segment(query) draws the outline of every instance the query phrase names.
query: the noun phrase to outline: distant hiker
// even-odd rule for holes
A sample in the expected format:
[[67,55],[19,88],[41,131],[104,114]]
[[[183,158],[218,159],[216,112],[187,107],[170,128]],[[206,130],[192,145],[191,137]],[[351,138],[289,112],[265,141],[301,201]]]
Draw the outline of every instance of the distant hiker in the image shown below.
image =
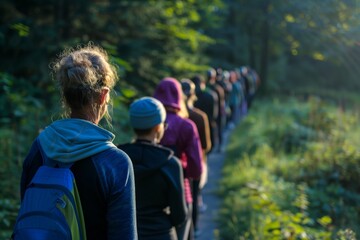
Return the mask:
[[182,79],[181,82],[182,89],[185,97],[185,101],[188,114],[188,118],[193,121],[196,125],[199,133],[200,139],[201,144],[203,152],[203,172],[199,180],[194,179],[192,183],[193,197],[193,212],[192,216],[193,220],[193,224],[195,231],[195,235],[196,237],[199,233],[197,226],[199,200],[201,196],[201,190],[204,186],[207,180],[207,155],[211,147],[211,143],[209,122],[206,113],[195,107],[194,106],[194,102],[197,100],[195,92],[195,84],[191,80],[187,79]]
[[195,85],[195,92],[197,100],[194,103],[194,107],[195,107],[201,110],[207,114],[207,116],[209,123],[210,131],[211,147],[209,151],[209,154],[213,148],[217,143],[216,141],[217,137],[213,135],[217,134],[217,125],[216,120],[218,116],[218,98],[216,92],[215,92],[209,88],[206,87],[206,82],[204,78],[200,75],[196,75],[191,79],[192,81]]
[[250,75],[253,82],[252,83],[252,87],[251,91],[250,91],[252,95],[252,99],[254,99],[255,96],[258,90],[258,89],[260,86],[261,81],[259,76],[255,70],[249,67],[249,71],[248,69],[249,75]]
[[245,98],[246,102],[246,112],[250,109],[252,101],[252,96],[254,88],[253,86],[253,82],[249,74],[249,68],[245,66],[241,66],[243,67],[240,67],[241,79],[241,81],[244,87]]
[[231,110],[230,121],[228,127],[231,129],[233,129],[238,121],[240,117],[240,113],[241,103],[242,105],[243,94],[240,82],[238,80],[238,76],[236,72],[237,71],[230,71],[230,82],[232,85],[231,91],[229,97],[229,106]]
[[[22,201],[27,194],[35,185],[30,184],[39,167],[44,165],[54,168],[69,168],[75,177],[76,184],[80,197],[86,231],[86,239],[137,239],[136,223],[134,177],[132,164],[129,157],[112,143],[114,135],[110,132],[98,126],[99,122],[108,112],[108,104],[110,104],[110,92],[116,83],[117,77],[115,68],[110,64],[106,52],[98,47],[90,45],[85,47],[64,52],[55,63],[53,68],[60,90],[63,102],[66,109],[65,114],[67,118],[55,121],[42,131],[35,140],[23,164],[23,170],[21,178],[21,197]],[[50,217],[38,222],[41,229],[26,229],[34,239],[56,239],[46,235],[46,227],[55,217],[51,215],[50,212],[42,214]],[[68,209],[63,197],[59,196],[54,208]],[[27,228],[28,221],[24,227],[21,222],[17,227]],[[34,223],[42,216],[36,216]],[[52,176],[49,172],[49,182]]]
[[[223,134],[225,125],[226,117],[225,93],[224,89],[218,84],[219,79],[221,79],[221,76],[218,76],[216,70],[212,68],[207,71],[207,87],[208,87],[215,92],[216,92],[218,99],[218,113],[219,113],[216,120],[217,126],[217,134],[218,144],[217,149],[218,151],[222,151],[223,138]],[[218,74],[222,74],[222,71],[220,72],[221,69],[218,69],[219,73]]]
[[237,112],[238,113],[236,119],[237,117],[237,121],[241,120],[246,114],[247,106],[245,95],[246,94],[245,85],[243,81],[244,80],[242,77],[240,68],[235,68],[236,77],[236,81],[235,84],[239,86],[238,87],[240,90],[240,105]]
[[231,78],[230,72],[226,70],[224,70],[223,69],[222,74],[219,78],[221,80],[217,80],[217,84],[218,84],[224,89],[225,99],[225,117],[224,115],[225,121],[224,119],[225,124],[224,125],[226,129],[231,121],[231,116],[232,114],[230,106],[230,93],[231,95],[233,85],[232,84],[230,81],[230,76]]
[[181,228],[177,228],[178,239],[182,240],[188,239],[190,233],[190,239],[192,236],[191,224],[192,214],[192,204],[193,200],[191,190],[191,179],[200,179],[202,171],[202,150],[198,132],[195,124],[190,120],[179,116],[179,112],[181,109],[183,99],[181,86],[179,82],[174,78],[169,77],[162,80],[155,89],[154,97],[164,104],[167,114],[166,121],[168,124],[168,129],[165,131],[164,136],[160,142],[161,144],[174,150],[175,153],[181,161],[184,172],[185,181],[184,182],[186,200],[189,210],[186,223]]
[[136,195],[137,220],[138,234],[139,239],[176,240],[177,238],[175,227],[184,223],[187,213],[183,184],[183,172],[180,161],[173,155],[173,151],[158,144],[162,138],[166,127],[166,112],[163,104],[154,98],[148,97],[143,97],[133,102],[130,106],[129,112],[130,118],[130,123],[133,128],[136,135],[135,141],[130,143],[117,146],[127,153],[130,157],[134,167]]

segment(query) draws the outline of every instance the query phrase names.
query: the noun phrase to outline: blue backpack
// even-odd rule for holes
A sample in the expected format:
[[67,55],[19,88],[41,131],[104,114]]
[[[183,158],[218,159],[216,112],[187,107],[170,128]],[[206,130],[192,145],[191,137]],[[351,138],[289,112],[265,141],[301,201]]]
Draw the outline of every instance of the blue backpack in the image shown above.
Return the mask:
[[64,166],[57,168],[48,163],[55,162],[46,158],[39,145],[44,161],[44,165],[39,168],[26,190],[15,225],[12,237],[15,240],[62,240],[73,239],[86,240],[85,224],[80,199],[76,185],[74,176],[70,169],[71,166]]

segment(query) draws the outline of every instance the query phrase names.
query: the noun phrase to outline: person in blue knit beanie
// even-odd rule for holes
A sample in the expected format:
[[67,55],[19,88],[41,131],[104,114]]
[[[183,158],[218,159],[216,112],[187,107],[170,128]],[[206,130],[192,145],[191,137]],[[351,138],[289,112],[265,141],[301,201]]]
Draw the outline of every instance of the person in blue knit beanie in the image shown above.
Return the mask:
[[177,240],[176,227],[183,224],[186,218],[187,210],[184,194],[183,179],[183,171],[180,162],[174,155],[173,151],[158,144],[163,136],[166,126],[166,112],[162,103],[156,99],[151,97],[144,97],[134,101],[129,107],[130,123],[136,135],[133,142],[121,145],[117,147],[127,153],[130,157],[134,167],[135,178],[136,200],[138,239]]

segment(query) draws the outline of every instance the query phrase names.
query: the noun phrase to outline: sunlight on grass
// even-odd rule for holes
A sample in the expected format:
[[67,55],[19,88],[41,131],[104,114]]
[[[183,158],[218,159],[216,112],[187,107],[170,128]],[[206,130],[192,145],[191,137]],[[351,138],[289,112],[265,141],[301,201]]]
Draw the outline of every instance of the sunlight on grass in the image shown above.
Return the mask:
[[310,97],[307,101],[299,101],[294,98],[288,101],[272,100],[258,100],[249,114],[234,131],[230,137],[219,194],[224,199],[220,213],[219,221],[221,239],[327,239],[347,235],[360,235],[360,229],[356,224],[360,219],[359,213],[360,201],[360,194],[356,193],[359,186],[356,180],[360,173],[359,128],[360,124],[357,112],[346,112],[317,98]]

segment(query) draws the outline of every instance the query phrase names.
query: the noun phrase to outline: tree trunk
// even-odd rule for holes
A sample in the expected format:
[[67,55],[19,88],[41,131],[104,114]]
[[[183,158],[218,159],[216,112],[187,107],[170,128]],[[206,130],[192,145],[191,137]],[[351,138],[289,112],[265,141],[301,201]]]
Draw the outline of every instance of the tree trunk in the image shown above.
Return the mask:
[[254,33],[252,24],[248,24],[247,27],[248,42],[249,60],[249,66],[252,68],[256,68],[255,54],[254,39]]
[[264,16],[262,30],[262,46],[260,64],[260,74],[262,89],[266,91],[267,83],[268,63],[269,48],[270,32],[269,18],[268,11],[269,2],[267,1],[264,6],[263,11],[264,9]]
[[55,10],[55,21],[57,25],[59,28],[59,37],[62,39],[67,39],[69,36],[70,23],[69,14],[69,0],[60,0],[56,2],[54,6]]

